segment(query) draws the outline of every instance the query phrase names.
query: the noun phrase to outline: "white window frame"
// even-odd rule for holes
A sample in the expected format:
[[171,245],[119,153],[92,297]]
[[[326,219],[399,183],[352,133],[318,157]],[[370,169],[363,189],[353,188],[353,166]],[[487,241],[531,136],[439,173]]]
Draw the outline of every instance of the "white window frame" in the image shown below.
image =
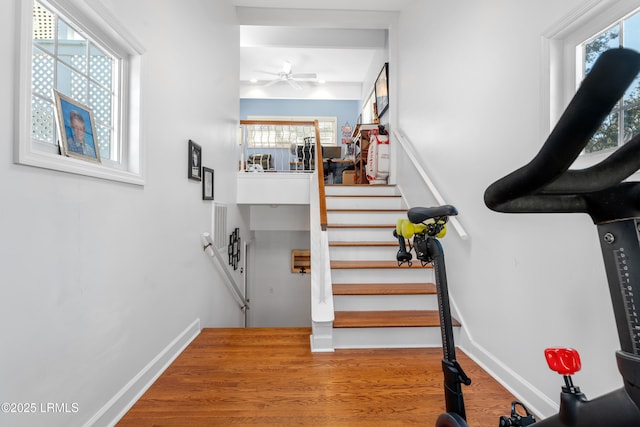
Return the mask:
[[361,112],[361,119],[363,124],[370,124],[375,123],[375,117],[373,105],[375,101],[375,90],[372,90],[368,97],[366,99],[363,105]]
[[51,145],[33,140],[31,131],[32,113],[31,107],[33,0],[16,0],[20,12],[17,38],[19,42],[19,59],[16,87],[16,106],[17,110],[14,140],[14,163],[139,185],[144,185],[144,146],[141,131],[141,87],[143,47],[115,18],[109,9],[99,0],[42,0],[40,1],[55,10],[67,21],[118,58],[120,65],[120,84],[117,88],[120,116],[113,119],[121,146],[120,162],[103,161],[99,164],[59,155]]
[[[610,27],[618,21],[631,13],[638,8],[638,0],[589,0],[582,4],[548,29],[543,34],[543,55],[542,59],[543,75],[542,87],[546,88],[542,102],[541,127],[541,141],[544,141],[557,122],[566,107],[573,97],[582,78],[582,59],[579,47],[584,42],[603,30]],[[596,152],[582,154],[576,161],[575,166],[580,168],[594,165],[610,155],[610,149]]]

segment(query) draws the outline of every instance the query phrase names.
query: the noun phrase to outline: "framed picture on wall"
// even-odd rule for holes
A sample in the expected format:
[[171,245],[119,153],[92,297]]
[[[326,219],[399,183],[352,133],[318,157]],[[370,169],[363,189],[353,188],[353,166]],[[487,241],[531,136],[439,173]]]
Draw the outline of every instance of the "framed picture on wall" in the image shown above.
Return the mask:
[[381,117],[386,111],[389,105],[388,84],[388,63],[385,63],[375,82],[375,96],[376,100],[377,112],[378,117]]
[[188,150],[188,178],[194,180],[201,181],[202,149],[200,145],[189,139]]
[[214,200],[214,170],[203,166],[202,169],[202,200]]
[[56,106],[55,112],[57,119],[60,137],[60,150],[63,155],[93,162],[100,163],[100,153],[97,144],[97,137],[92,110],[88,107],[54,90]]

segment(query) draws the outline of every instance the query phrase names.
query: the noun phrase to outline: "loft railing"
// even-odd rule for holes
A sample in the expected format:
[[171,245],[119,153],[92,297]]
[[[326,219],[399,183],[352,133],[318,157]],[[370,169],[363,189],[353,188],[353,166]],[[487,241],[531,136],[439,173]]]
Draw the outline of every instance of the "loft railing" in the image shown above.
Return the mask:
[[241,130],[241,147],[240,172],[269,173],[273,172],[290,173],[316,173],[318,177],[318,188],[320,215],[320,222],[322,229],[326,229],[326,206],[324,184],[325,180],[322,159],[322,148],[318,121],[285,121],[263,120],[240,120]]
[[[429,177],[421,163],[418,159],[418,156],[411,141],[400,131],[394,131],[392,132],[401,147],[432,194],[438,204],[443,205],[447,204],[447,203]],[[449,221],[460,237],[461,239],[465,240],[470,237],[460,222],[456,217],[450,217]]]
[[240,171],[247,172],[260,172],[313,173],[315,166],[316,153],[322,153],[315,148],[320,135],[317,121],[240,120],[241,130],[241,148]]

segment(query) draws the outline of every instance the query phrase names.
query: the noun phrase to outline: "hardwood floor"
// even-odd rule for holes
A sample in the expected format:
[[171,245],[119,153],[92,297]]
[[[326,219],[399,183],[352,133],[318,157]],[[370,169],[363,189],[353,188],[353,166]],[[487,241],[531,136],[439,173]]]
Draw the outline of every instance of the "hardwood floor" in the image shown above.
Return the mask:
[[[441,362],[442,349],[337,350],[333,353],[311,353],[309,346],[310,329],[305,328],[280,329],[205,329],[152,386],[117,425],[121,427],[138,426],[290,426],[395,426],[414,425],[433,426],[438,415],[444,410]],[[490,427],[498,425],[499,416],[508,414],[513,397],[459,350],[458,360],[474,383],[464,389],[468,420],[471,426]]]

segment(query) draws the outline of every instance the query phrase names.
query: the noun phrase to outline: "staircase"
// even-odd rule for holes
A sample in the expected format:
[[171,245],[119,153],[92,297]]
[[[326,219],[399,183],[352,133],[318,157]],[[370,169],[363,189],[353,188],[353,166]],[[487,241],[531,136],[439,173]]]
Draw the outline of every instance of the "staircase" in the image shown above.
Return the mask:
[[[441,345],[437,298],[432,266],[422,267],[419,261],[414,262],[412,267],[404,266],[398,267],[396,260],[397,241],[392,234],[398,218],[406,218],[406,207],[395,186],[366,185],[326,185],[326,193],[328,232],[335,317],[333,328],[333,345],[335,349],[356,348],[435,347]],[[456,335],[460,324],[454,320]]]

